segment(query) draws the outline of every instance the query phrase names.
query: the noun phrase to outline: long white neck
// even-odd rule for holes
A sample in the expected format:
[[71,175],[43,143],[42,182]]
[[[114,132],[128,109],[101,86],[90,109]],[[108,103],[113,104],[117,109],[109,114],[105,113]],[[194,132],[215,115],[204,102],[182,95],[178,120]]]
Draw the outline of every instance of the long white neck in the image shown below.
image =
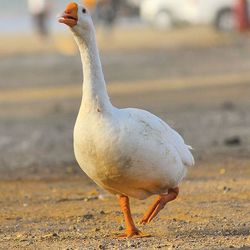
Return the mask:
[[83,86],[83,95],[81,108],[82,108],[88,111],[94,110],[98,110],[98,112],[104,112],[109,110],[112,106],[108,96],[105,82],[98,50],[96,43],[95,32],[94,30],[91,30],[86,37],[80,36],[75,32],[73,31],[75,39],[79,47],[82,62],[83,70],[83,79],[84,77]]

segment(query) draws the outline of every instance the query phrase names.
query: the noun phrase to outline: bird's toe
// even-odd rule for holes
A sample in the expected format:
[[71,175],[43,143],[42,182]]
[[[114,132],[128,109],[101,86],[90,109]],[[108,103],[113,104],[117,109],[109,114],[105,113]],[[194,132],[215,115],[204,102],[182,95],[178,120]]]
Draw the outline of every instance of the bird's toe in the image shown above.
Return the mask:
[[143,219],[139,221],[140,226],[141,225],[144,225],[148,223],[148,220],[147,219]]
[[119,239],[128,238],[138,238],[151,237],[151,235],[144,233],[139,230],[135,230],[133,231],[126,231],[122,234],[118,236]]

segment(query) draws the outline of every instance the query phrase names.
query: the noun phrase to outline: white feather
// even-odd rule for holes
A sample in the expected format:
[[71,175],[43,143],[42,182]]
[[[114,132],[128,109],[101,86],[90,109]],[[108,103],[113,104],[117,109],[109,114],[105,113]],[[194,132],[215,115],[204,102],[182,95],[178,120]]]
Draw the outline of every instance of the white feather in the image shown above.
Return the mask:
[[74,149],[76,158],[83,171],[99,185],[114,194],[123,194],[137,198],[143,199],[153,194],[165,193],[170,188],[177,187],[185,176],[188,166],[194,165],[194,159],[190,151],[190,146],[186,145],[182,137],[168,125],[155,115],[143,110],[130,108],[124,109],[115,108],[110,102],[107,93],[98,52],[95,41],[94,28],[91,19],[86,17],[79,18],[84,25],[79,24],[72,29],[76,41],[79,47],[83,64],[84,79],[83,90],[83,99],[75,126],[74,133]]

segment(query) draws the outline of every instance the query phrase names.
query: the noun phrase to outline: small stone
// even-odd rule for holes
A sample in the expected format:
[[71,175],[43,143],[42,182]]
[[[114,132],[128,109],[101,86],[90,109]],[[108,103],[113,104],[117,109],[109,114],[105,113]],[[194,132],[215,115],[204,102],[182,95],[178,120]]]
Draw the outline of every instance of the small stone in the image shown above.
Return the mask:
[[230,111],[235,109],[235,104],[234,103],[230,101],[227,101],[223,103],[222,106],[223,109],[226,110]]
[[128,247],[134,248],[137,246],[133,243],[132,243],[128,245],[130,246]]
[[101,215],[104,215],[105,213],[102,209],[100,212]]
[[98,199],[103,200],[105,199],[105,196],[101,194],[99,194],[98,197]]
[[231,191],[231,188],[226,186],[223,187],[224,193],[230,192],[228,191]]
[[17,234],[16,237],[16,239],[19,239],[23,237],[23,235],[21,234]]
[[72,225],[69,227],[69,230],[76,230],[78,228],[76,226]]
[[94,218],[95,217],[91,214],[90,213],[86,214],[82,217],[85,219],[89,220]]
[[51,233],[41,236],[42,239],[50,238],[54,237],[58,237],[60,236],[56,233]]
[[83,222],[83,219],[85,219],[81,217],[77,217],[76,222],[77,223]]
[[98,198],[98,196],[89,196],[85,198],[84,197],[84,201],[88,201],[86,202],[97,200]]
[[52,235],[54,237],[59,237],[59,235],[58,234],[54,232]]
[[224,144],[227,146],[239,146],[241,143],[241,138],[238,136],[233,136],[228,138],[227,138],[224,140]]
[[119,231],[125,230],[124,229],[124,228],[121,224],[119,227]]
[[27,246],[34,244],[32,243],[34,242],[30,240],[29,242],[28,240]]

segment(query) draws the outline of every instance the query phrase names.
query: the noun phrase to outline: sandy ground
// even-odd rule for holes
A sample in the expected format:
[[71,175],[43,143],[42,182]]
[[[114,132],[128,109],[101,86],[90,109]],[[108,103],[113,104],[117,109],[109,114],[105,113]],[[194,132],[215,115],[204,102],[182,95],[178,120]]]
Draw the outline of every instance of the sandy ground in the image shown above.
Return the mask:
[[[195,149],[194,153],[197,163],[196,167],[191,169],[181,188],[180,197],[165,208],[157,219],[150,224],[140,228],[153,237],[141,239],[117,240],[115,236],[123,231],[123,219],[116,200],[95,185],[80,171],[74,159],[72,147],[72,132],[81,97],[81,69],[78,55],[63,55],[57,53],[58,45],[51,45],[45,48],[38,44],[32,46],[22,46],[24,39],[19,37],[20,45],[15,48],[1,46],[0,75],[0,120],[0,249],[157,249],[225,249],[229,248],[250,249],[250,157],[250,101],[249,44],[247,39],[216,34],[210,30],[198,28],[171,32],[165,34],[144,30],[137,36],[138,31],[126,33],[114,33],[115,38],[114,46],[109,45],[99,38],[102,50],[102,59],[111,99],[116,106],[144,108],[160,116],[179,131]],[[131,200],[134,217],[137,222],[153,198],[143,201]],[[59,48],[70,54],[75,49],[66,42]],[[204,35],[192,39],[197,32]]]
[[[147,226],[139,227],[143,231],[152,234],[151,238],[122,240],[116,239],[117,234],[121,233],[123,229],[123,223],[122,216],[116,199],[100,190],[91,182],[80,174],[77,178],[70,175],[65,178],[45,180],[36,180],[5,181],[0,182],[1,193],[0,198],[1,206],[0,221],[1,225],[0,238],[1,249],[132,249],[136,248],[143,249],[225,249],[230,248],[249,249],[250,245],[249,231],[250,227],[250,202],[249,161],[233,161],[228,163],[218,164],[201,164],[190,172],[186,180],[181,186],[181,193],[178,199],[166,206],[157,219]],[[153,199],[143,201],[132,200],[132,209],[135,220],[138,221]]]

